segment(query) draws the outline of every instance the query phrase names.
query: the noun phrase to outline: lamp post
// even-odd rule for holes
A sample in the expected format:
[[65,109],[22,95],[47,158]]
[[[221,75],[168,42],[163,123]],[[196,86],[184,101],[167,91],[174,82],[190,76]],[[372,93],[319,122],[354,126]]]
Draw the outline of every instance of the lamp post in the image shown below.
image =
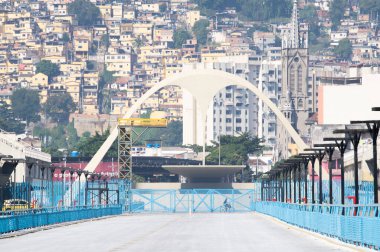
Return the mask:
[[[289,170],[289,190],[290,202],[296,203],[296,182],[297,176],[296,178],[297,165],[293,162],[286,160],[284,164],[285,165],[287,165]],[[292,186],[292,177],[293,179],[293,189]]]
[[[322,204],[323,198],[322,178],[322,162],[325,155],[325,150],[320,148],[311,148],[303,150],[306,151],[313,151],[315,154],[315,158],[318,160],[319,164],[319,187],[319,194],[318,192],[319,198],[319,204]],[[314,185],[314,181],[313,179],[313,183]],[[313,178],[314,180],[314,175]]]
[[315,160],[316,158],[314,153],[301,153],[298,155],[304,158],[305,170],[305,203],[309,202],[308,201],[308,189],[307,185],[308,169],[308,165],[310,161],[312,165],[311,177],[312,177],[311,189],[312,187],[312,198],[311,200],[313,205],[315,203],[314,192],[314,170]]
[[329,180],[329,204],[333,204],[333,197],[332,178],[332,157],[335,150],[335,143],[326,143],[322,144],[314,144],[315,147],[324,147],[325,149],[325,153],[328,154],[328,162]]
[[303,161],[303,159],[298,156],[294,156],[294,157],[287,159],[285,163],[287,164],[291,164],[292,165],[294,169],[293,173],[294,181],[294,197],[293,202],[296,203],[297,201],[297,196],[296,198],[297,190],[297,169],[298,171],[298,202],[301,203],[301,164]]
[[281,168],[282,180],[282,193],[281,198],[282,202],[287,202],[288,196],[288,165],[282,164],[281,163],[278,167],[280,170]]
[[330,137],[328,138],[324,138],[324,141],[334,141],[340,153],[340,161],[341,179],[341,204],[344,205],[345,201],[345,178],[344,159],[344,154],[347,147],[348,143],[349,140],[347,138],[343,138],[335,137],[334,138]]
[[363,129],[339,129],[332,132],[335,134],[347,134],[348,138],[351,142],[354,148],[354,180],[355,200],[354,204],[359,204],[359,191],[358,170],[358,148],[362,134],[367,133],[367,130]]
[[54,173],[56,169],[56,167],[52,166],[48,167],[50,168],[51,174],[51,207],[54,207],[55,203],[54,205],[54,183],[53,181],[54,177]]
[[352,125],[357,123],[362,124],[362,123],[366,124],[368,130],[370,134],[372,139],[373,151],[373,164],[374,166],[373,171],[374,183],[373,181],[374,187],[374,204],[378,204],[378,175],[377,154],[377,139],[379,134],[380,126],[380,120],[370,120],[366,121],[351,121]]

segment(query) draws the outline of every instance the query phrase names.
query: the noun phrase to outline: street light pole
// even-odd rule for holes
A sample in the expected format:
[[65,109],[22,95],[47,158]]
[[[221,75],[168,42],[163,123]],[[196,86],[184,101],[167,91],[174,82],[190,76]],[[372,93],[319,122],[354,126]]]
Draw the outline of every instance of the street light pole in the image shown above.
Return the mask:
[[221,143],[220,130],[220,126],[219,129],[219,133],[218,131],[219,141],[219,147],[218,145],[219,152],[218,155],[219,153],[218,161],[219,167],[221,164]]

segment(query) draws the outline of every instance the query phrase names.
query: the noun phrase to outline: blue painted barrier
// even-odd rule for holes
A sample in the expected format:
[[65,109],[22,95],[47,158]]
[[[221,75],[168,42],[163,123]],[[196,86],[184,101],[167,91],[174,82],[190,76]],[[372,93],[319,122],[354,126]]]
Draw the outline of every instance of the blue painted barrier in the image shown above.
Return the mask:
[[37,209],[22,211],[18,211],[0,212],[0,234],[31,228],[66,222],[95,218],[112,215],[117,215],[122,213],[122,205],[113,205],[111,206],[80,207],[53,208]]
[[[136,212],[167,212],[171,213],[188,212],[219,212],[223,211],[238,212],[246,212],[253,211],[253,204],[259,197],[255,190],[222,189],[189,189],[173,190],[170,189],[164,190],[136,189],[132,189],[130,196],[130,206],[129,211],[133,213]],[[230,206],[229,210],[224,209],[225,200]]]
[[339,205],[318,205],[296,204],[292,204],[277,202],[268,202],[264,201],[255,203],[255,211],[277,218],[290,224],[332,237],[337,238],[345,242],[372,248],[375,249],[380,249],[380,222],[379,211],[380,205],[349,205],[345,206]]

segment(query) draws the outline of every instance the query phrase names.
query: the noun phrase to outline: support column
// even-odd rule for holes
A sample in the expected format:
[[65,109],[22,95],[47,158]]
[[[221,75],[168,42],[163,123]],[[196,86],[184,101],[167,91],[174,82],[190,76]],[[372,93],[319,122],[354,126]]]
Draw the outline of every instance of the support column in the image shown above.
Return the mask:
[[320,150],[319,149],[317,156],[317,158],[319,162],[319,204],[322,204],[323,202],[323,191],[322,174],[322,162],[325,155],[325,153]]
[[73,204],[73,191],[72,193],[73,187],[72,188],[73,183],[73,177],[74,171],[72,170],[69,171],[70,175],[70,205],[72,208]]
[[312,204],[315,204],[315,180],[314,182],[315,178],[314,179],[315,175],[315,163],[316,159],[315,155],[313,155],[310,157],[310,161],[312,165],[312,186],[311,184],[312,188]]
[[81,206],[81,179],[82,171],[77,171],[78,177],[78,206]]
[[29,164],[27,165],[28,169],[28,196],[29,207],[30,209],[32,207],[31,202],[32,204],[31,194],[32,184],[31,171],[33,167],[33,164]]
[[359,184],[358,177],[359,179],[358,170],[358,146],[360,142],[361,134],[362,133],[355,134],[357,133],[352,133],[354,134],[349,134],[350,138],[351,143],[352,142],[354,149],[354,183],[355,199],[357,201],[353,203],[358,204],[359,204]]
[[288,194],[288,186],[287,182],[288,184],[287,173],[287,169],[284,169],[284,185],[285,183],[284,190],[284,202],[287,202]]
[[326,153],[327,153],[329,158],[328,161],[329,179],[329,204],[333,204],[333,195],[332,178],[332,158],[335,148],[335,147],[331,145],[331,146],[326,147]]
[[308,170],[308,165],[309,161],[307,157],[303,159],[304,161],[305,174],[304,178],[305,182],[304,195],[305,199],[305,204],[309,203],[308,202],[308,188],[307,184]]
[[[337,140],[335,140],[337,147],[340,153],[340,160],[339,164],[341,172],[341,204],[344,205],[345,203],[345,175],[344,158],[344,154],[348,144],[347,140],[343,139],[339,141]],[[343,210],[344,212],[344,207]]]
[[374,184],[374,204],[378,204],[378,174],[377,155],[377,139],[379,132],[380,127],[380,123],[378,122],[373,123],[371,127],[371,124],[367,122],[367,127],[371,135],[373,148],[374,172],[373,170]]
[[42,174],[41,183],[41,187],[40,185],[41,189],[40,187],[41,193],[40,207],[42,208],[43,206],[43,186],[44,174],[45,168],[43,165],[41,168],[41,176]]
[[88,190],[88,174],[89,173],[85,172],[85,194],[84,198],[85,197],[84,201],[84,205],[87,206]]
[[301,204],[302,202],[301,186],[301,162],[299,162],[297,163],[298,169],[298,203]]
[[64,198],[65,192],[64,188],[65,180],[64,174],[65,176],[65,171],[62,167],[61,169],[62,179],[62,196],[61,194],[62,208],[65,204],[64,203]]
[[297,188],[296,184],[297,178],[296,173],[297,175],[297,166],[298,165],[294,164],[293,171],[293,180],[294,184],[293,182],[294,189],[293,187],[294,192],[293,197],[294,197],[293,202],[296,203],[297,203],[296,194],[297,190],[296,192],[296,186]]
[[54,173],[56,168],[52,166],[51,168],[50,166],[51,174],[51,187],[52,185],[51,194],[51,207],[54,207],[55,203],[54,205],[54,182],[53,183],[54,177]]

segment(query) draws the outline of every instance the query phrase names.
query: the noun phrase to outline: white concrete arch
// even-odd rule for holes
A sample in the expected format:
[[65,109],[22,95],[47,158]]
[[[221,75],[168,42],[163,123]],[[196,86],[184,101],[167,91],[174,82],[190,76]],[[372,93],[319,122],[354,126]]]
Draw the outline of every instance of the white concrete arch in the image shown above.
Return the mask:
[[[250,90],[272,110],[276,114],[277,118],[287,130],[290,135],[300,150],[307,148],[307,146],[289,122],[274,103],[256,87],[246,80],[237,76],[223,71],[215,70],[194,70],[179,74],[164,80],[154,86],[145,93],[128,111],[123,118],[128,118],[139,109],[143,102],[156,92],[167,86],[178,86],[190,92],[196,100],[197,104],[197,110],[200,111],[204,130],[206,123],[207,110],[210,103],[213,99],[215,94],[222,89],[231,85],[236,85]],[[117,127],[112,130],[110,135],[97,152],[86,167],[85,170],[92,172],[95,169],[118,136],[118,131]]]

